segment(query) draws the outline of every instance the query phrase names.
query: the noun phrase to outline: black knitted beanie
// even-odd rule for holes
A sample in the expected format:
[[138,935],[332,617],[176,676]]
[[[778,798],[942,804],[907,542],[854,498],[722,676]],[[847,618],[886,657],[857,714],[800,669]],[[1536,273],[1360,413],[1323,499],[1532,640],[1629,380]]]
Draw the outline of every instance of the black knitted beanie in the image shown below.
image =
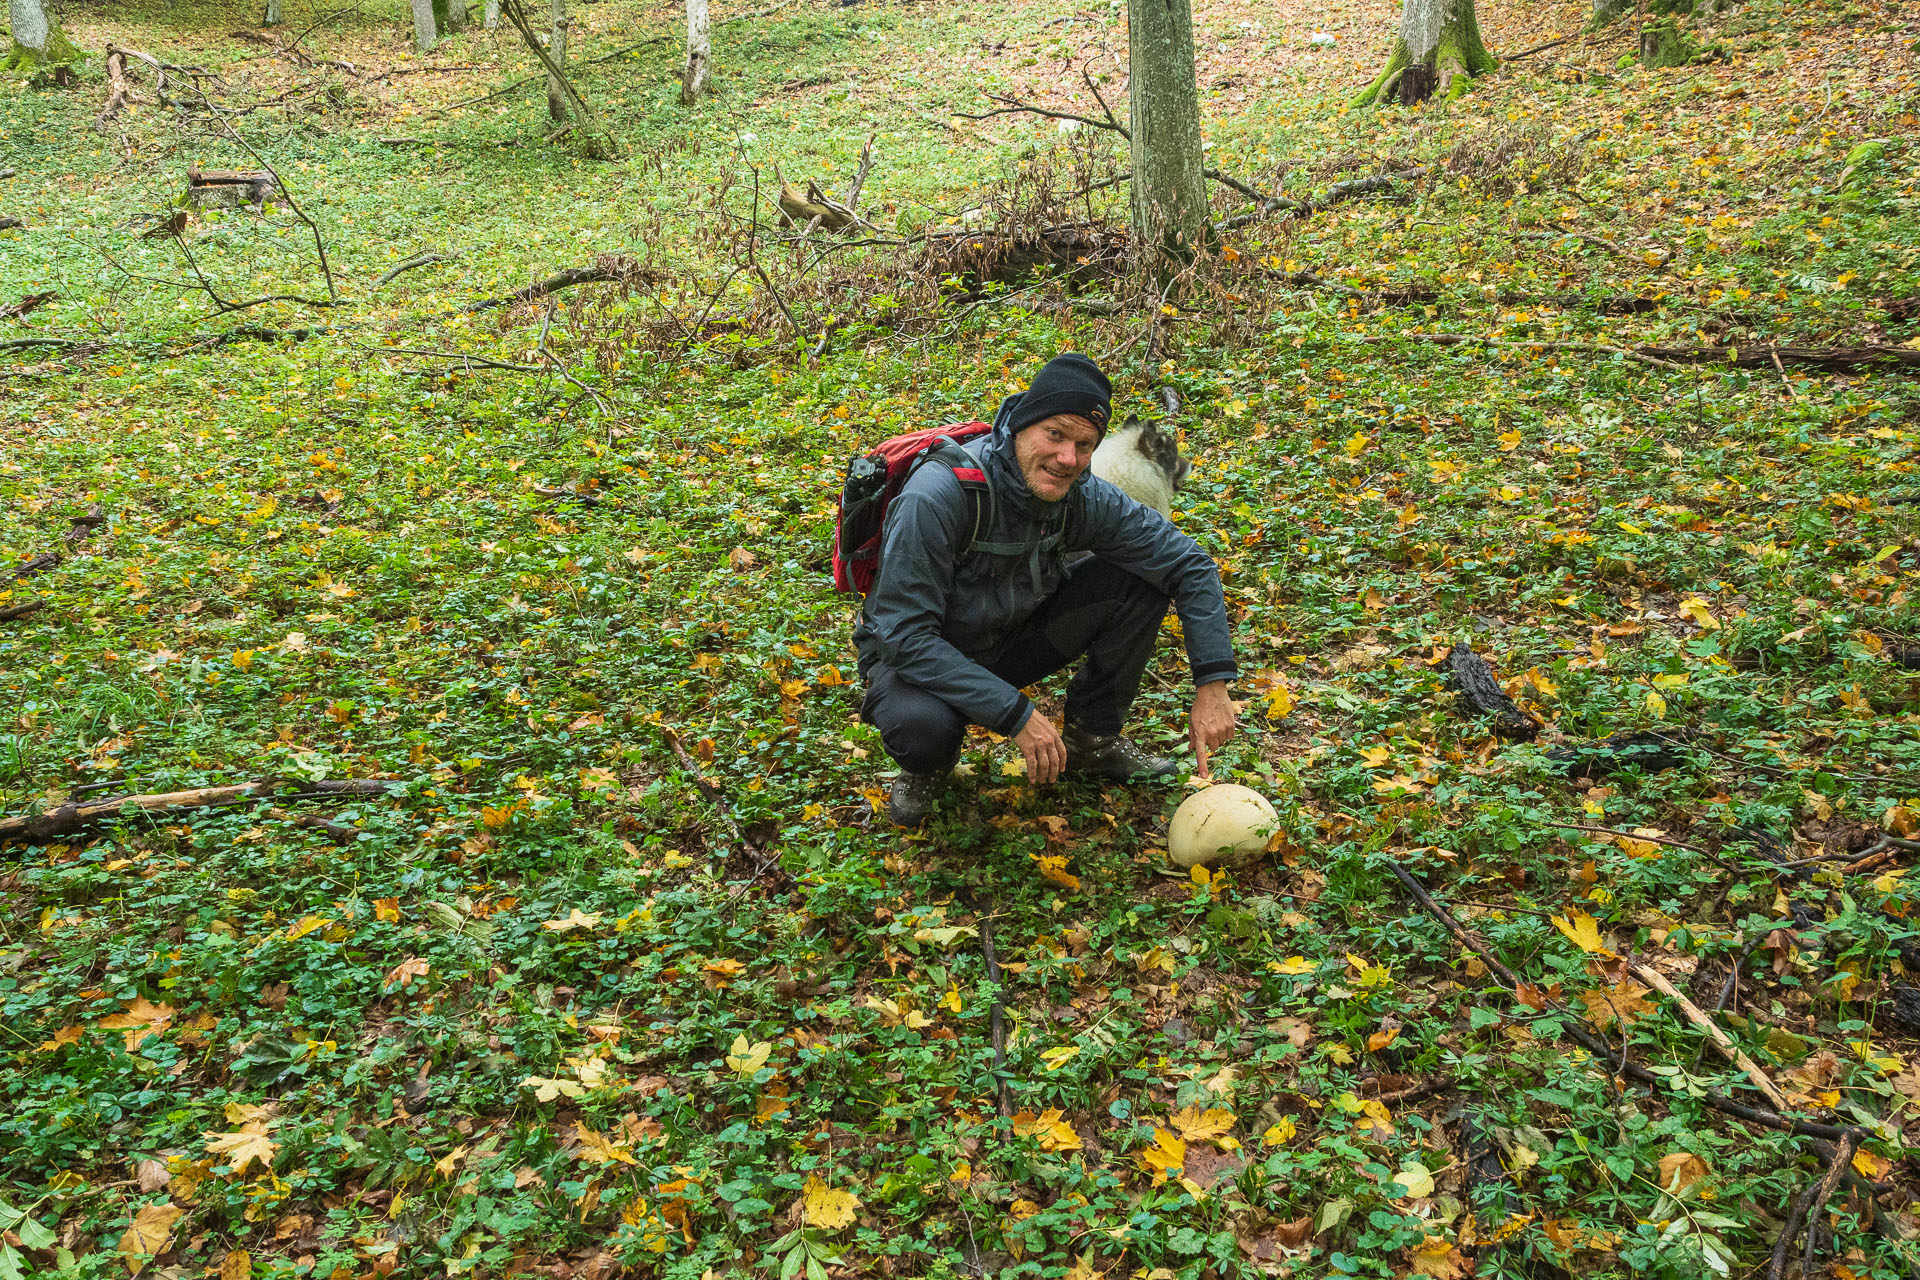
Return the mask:
[[1016,435],[1027,427],[1058,414],[1073,414],[1090,420],[1099,436],[1104,436],[1110,417],[1111,383],[1091,359],[1078,353],[1066,353],[1052,359],[1038,373],[1014,406],[1009,423],[1010,431]]

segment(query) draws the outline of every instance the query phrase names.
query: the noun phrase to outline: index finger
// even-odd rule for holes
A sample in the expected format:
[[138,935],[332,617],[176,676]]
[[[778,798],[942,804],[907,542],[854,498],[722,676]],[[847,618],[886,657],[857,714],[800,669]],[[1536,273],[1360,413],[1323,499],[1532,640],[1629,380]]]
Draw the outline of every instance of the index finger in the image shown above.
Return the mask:
[[1197,761],[1196,776],[1205,779],[1211,779],[1209,763],[1210,751],[1203,737],[1196,734],[1193,743]]

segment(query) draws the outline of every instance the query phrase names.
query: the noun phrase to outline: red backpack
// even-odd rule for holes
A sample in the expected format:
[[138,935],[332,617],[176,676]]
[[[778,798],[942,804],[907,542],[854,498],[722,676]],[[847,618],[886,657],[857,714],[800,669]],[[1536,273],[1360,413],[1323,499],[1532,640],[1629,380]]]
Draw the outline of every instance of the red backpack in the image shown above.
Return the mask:
[[865,595],[871,591],[877,576],[880,545],[886,511],[914,471],[924,461],[933,460],[948,466],[968,493],[974,512],[974,528],[969,549],[980,532],[992,489],[977,461],[959,446],[991,432],[991,425],[977,420],[923,429],[893,437],[848,463],[840,501],[832,559],[833,578],[837,590]]

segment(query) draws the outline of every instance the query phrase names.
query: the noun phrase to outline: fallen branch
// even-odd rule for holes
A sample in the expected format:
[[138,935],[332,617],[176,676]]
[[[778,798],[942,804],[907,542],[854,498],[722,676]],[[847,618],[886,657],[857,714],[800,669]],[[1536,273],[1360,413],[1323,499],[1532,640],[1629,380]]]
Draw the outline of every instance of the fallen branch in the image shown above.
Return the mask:
[[[1485,946],[1479,943],[1451,913],[1434,899],[1405,868],[1388,858],[1383,863],[1423,909],[1446,929],[1462,947],[1479,957],[1511,994],[1517,992],[1522,980]],[[1723,1114],[1780,1131],[1832,1142],[1850,1135],[1863,1137],[1863,1130],[1796,1119],[1760,1108],[1752,1107],[1710,1090],[1692,1096],[1704,1105]],[[1666,1078],[1630,1060],[1622,1047],[1618,1050],[1593,1031],[1576,1013],[1549,999],[1549,1006],[1563,1017],[1562,1026],[1573,1040],[1594,1055],[1601,1067],[1612,1065],[1617,1074],[1634,1082],[1664,1089],[1670,1084]]]
[[42,599],[33,599],[18,604],[0,608],[0,622],[12,621],[29,615],[44,607],[46,602]]
[[404,272],[440,262],[455,261],[461,255],[430,251],[407,259],[396,265],[377,279],[373,287],[377,289],[383,287]]
[[1576,34],[1556,39],[1510,55],[1506,55],[1498,60],[1509,63],[1570,42],[1580,37]]
[[0,319],[20,319],[57,298],[58,293],[51,291],[26,294],[19,301],[0,308]]
[[1858,1135],[1850,1134],[1840,1140],[1822,1175],[1795,1199],[1775,1245],[1767,1272],[1767,1280],[1785,1280],[1794,1243],[1804,1225],[1812,1224],[1801,1275],[1806,1278],[1812,1275],[1813,1255],[1819,1232],[1818,1219],[1837,1184],[1845,1174],[1859,1145]]
[[1660,991],[1674,1001],[1689,1020],[1707,1035],[1722,1055],[1740,1067],[1755,1086],[1780,1110],[1785,1111],[1789,1106],[1787,1099],[1759,1066],[1730,1040],[1722,1029],[1689,998],[1675,987],[1665,976],[1651,966],[1636,962],[1631,965],[1633,973],[1644,983]]
[[1445,333],[1402,332],[1391,335],[1346,335],[1352,340],[1367,342],[1389,342],[1402,341],[1425,342],[1445,346],[1482,345],[1500,348],[1524,348],[1532,350],[1580,350],[1614,355],[1666,370],[1679,371],[1685,367],[1650,353],[1655,352],[1671,352],[1676,349],[1650,348],[1632,349],[1596,343],[1548,340],[1512,340],[1488,338],[1477,335]]
[[618,282],[622,277],[620,273],[604,265],[597,264],[563,270],[545,279],[508,295],[481,300],[467,305],[461,311],[469,314],[539,299],[557,291],[589,283]]
[[[185,791],[122,796],[84,802],[69,802],[41,814],[0,819],[0,841],[36,842],[69,835],[93,825],[129,816],[174,814],[261,798],[285,801],[325,796],[358,795],[391,796],[399,783],[374,780],[346,780],[291,783],[279,778],[244,784],[199,788]],[[276,795],[276,788],[292,785],[302,789],[292,794]]]
[[1830,371],[1844,371],[1884,363],[1920,369],[1920,348],[1880,344],[1851,347],[1801,348],[1754,342],[1750,344],[1740,344],[1672,347],[1645,346],[1634,349],[1643,356],[1690,363],[1725,363],[1739,368],[1763,367],[1777,363],[1808,366]]
[[[62,541],[69,550],[79,547],[101,526],[106,523],[106,517],[96,505],[84,515],[71,518],[70,528],[62,535]],[[59,565],[64,557],[63,552],[53,551],[35,556],[7,571],[14,580],[22,580]]]

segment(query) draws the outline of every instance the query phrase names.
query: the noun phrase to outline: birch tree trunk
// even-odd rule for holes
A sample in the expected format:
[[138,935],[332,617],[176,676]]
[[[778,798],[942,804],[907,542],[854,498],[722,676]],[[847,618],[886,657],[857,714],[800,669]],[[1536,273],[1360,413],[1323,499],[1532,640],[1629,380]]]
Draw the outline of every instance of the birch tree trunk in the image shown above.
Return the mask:
[[417,52],[423,54],[430,50],[437,41],[438,35],[434,12],[434,0],[411,0],[411,7]]
[[[565,67],[569,21],[564,0],[551,0],[552,33],[546,49],[555,69],[564,72]],[[550,119],[557,124],[565,124],[570,118],[567,94],[558,77],[549,72],[547,94]]]
[[500,18],[500,0],[486,0],[483,17],[484,29],[493,30],[499,28]]
[[1473,0],[1405,0],[1392,51],[1380,76],[1350,102],[1351,106],[1375,105],[1391,101],[1413,104],[1439,94],[1444,101],[1453,101],[1466,92],[1471,78],[1492,71],[1498,64],[1485,47],[1477,23]]
[[692,105],[706,92],[711,62],[709,10],[707,0],[686,0],[687,48],[682,87],[681,100],[683,104]]
[[267,0],[262,26],[273,26],[280,25],[283,21],[281,0]]
[[61,30],[56,17],[49,13],[43,0],[9,0],[9,16],[13,42],[11,50],[0,69],[9,72],[32,71],[44,64],[59,64],[73,61],[81,55]]
[[1206,196],[1190,0],[1129,0],[1130,111],[1134,237],[1139,245],[1151,245],[1159,254],[1185,257],[1206,240],[1209,225]]

